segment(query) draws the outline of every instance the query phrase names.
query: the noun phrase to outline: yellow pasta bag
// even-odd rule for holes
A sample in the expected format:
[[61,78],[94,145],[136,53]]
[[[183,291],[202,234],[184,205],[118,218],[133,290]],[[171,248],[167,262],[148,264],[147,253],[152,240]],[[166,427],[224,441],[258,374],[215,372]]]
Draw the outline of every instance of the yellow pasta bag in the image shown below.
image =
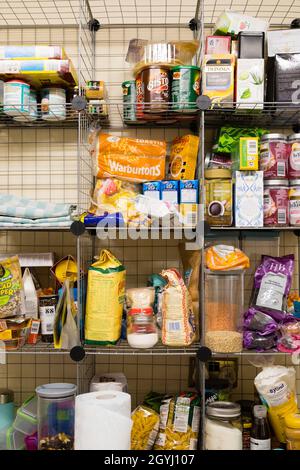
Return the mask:
[[160,407],[160,419],[159,432],[154,446],[154,450],[196,450],[197,448],[200,420],[200,397],[195,393],[187,392],[179,395],[171,399],[165,400]]
[[155,411],[147,406],[141,405],[136,408],[133,412],[131,417],[133,422],[131,433],[131,450],[150,450],[152,449],[158,433],[159,429],[159,420],[160,422],[159,414]]
[[117,260],[109,250],[102,250],[98,260],[90,266],[88,273],[88,279],[86,309],[85,328],[85,340],[86,344],[94,344],[103,345],[116,344],[120,336],[123,307],[125,296],[125,280],[126,272],[124,267],[119,260]]

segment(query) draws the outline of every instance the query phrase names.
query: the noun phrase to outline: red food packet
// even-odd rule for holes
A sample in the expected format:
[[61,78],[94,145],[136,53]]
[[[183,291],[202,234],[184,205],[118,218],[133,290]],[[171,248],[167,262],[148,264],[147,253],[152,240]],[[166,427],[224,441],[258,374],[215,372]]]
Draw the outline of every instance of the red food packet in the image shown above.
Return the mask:
[[30,328],[30,332],[27,339],[27,343],[30,344],[36,344],[40,327],[40,320],[34,319],[32,319],[31,322]]

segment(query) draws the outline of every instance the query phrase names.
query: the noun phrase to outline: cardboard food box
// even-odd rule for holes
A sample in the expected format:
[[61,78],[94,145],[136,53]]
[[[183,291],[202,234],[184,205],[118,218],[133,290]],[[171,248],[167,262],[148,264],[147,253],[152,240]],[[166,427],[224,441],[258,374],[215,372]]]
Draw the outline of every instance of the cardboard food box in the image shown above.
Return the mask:
[[205,54],[230,54],[231,52],[231,37],[227,36],[206,36],[206,41]]
[[268,56],[273,57],[277,54],[283,54],[287,53],[289,54],[300,53],[300,29],[291,29],[287,30],[276,30],[267,32],[267,38]]
[[234,218],[236,227],[263,227],[263,171],[246,172],[236,171],[235,174],[234,199]]
[[15,79],[18,80],[23,80],[38,89],[47,87],[51,85],[68,88],[72,88],[78,85],[78,79],[76,71],[70,59],[62,60],[53,59],[47,60],[32,59],[34,60],[0,60],[0,79],[9,80]]
[[237,62],[236,85],[236,100],[238,109],[263,109],[264,103],[264,90],[265,74],[264,59],[238,59]]
[[8,59],[12,60],[25,59],[37,59],[41,60],[52,59],[66,59],[68,58],[64,49],[60,46],[33,45],[2,45],[0,48],[0,59]]
[[205,55],[202,70],[202,93],[207,96],[212,100],[212,104],[215,105],[222,104],[222,107],[232,108],[234,99],[234,80],[235,60],[235,56],[231,54],[214,54],[210,55]]
[[259,166],[258,149],[258,137],[241,137],[238,142],[232,155],[232,170],[253,171],[257,171]]

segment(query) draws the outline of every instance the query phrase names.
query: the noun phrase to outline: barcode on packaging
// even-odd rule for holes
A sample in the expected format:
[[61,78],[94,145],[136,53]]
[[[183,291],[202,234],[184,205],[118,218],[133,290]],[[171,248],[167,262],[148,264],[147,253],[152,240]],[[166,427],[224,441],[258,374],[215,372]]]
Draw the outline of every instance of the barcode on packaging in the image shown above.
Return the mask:
[[277,220],[278,224],[285,224],[287,223],[286,216],[286,210],[284,209],[278,209]]
[[286,175],[285,167],[286,169],[286,167],[284,162],[278,162],[277,165],[277,176],[280,177],[285,177]]
[[257,155],[258,153],[258,142],[257,140],[253,140],[249,139],[248,141],[247,139],[247,154],[250,155]]

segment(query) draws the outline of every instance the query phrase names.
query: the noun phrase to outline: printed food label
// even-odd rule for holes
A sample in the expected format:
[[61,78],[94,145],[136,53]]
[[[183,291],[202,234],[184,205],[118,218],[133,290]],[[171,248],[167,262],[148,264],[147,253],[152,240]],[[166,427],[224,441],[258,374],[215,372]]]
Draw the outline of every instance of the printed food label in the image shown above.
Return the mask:
[[298,200],[294,199],[289,201],[289,212],[290,224],[295,226],[300,225],[300,197]]
[[197,450],[197,439],[193,438],[191,438],[190,441],[190,445],[189,450]]
[[293,143],[290,147],[289,160],[289,177],[292,178],[298,178],[300,175],[300,143],[296,142],[297,143]]
[[259,306],[276,310],[282,310],[282,303],[287,281],[287,277],[279,272],[275,273],[270,272],[263,277],[258,294],[256,302],[256,305]]
[[198,406],[194,406],[193,409],[193,413],[192,426],[191,424],[192,430],[193,432],[198,433],[199,429],[200,421],[200,407]]
[[53,334],[53,330],[55,314],[55,306],[41,306],[43,307],[39,307],[39,312],[41,323],[41,331],[42,335],[49,335]]
[[251,438],[250,441],[250,450],[271,450],[271,439],[265,439],[263,440]]
[[165,445],[166,439],[166,434],[164,433],[159,433],[156,440],[156,445],[159,446],[163,447]]
[[165,429],[166,427],[169,411],[169,403],[165,403],[167,404],[162,404],[160,407],[160,427],[161,429]]
[[264,178],[270,178],[275,177],[285,178],[287,174],[288,152],[288,147],[286,143],[282,142],[261,142],[260,159],[260,169],[264,171]]
[[180,396],[177,400],[175,408],[174,421],[174,429],[177,433],[178,432],[186,433],[188,429],[188,422],[190,406],[190,402],[189,398],[181,397]]
[[288,188],[275,189],[267,188],[264,192],[264,225],[284,225],[288,224],[289,219],[288,214],[288,208],[289,204],[288,197]]

